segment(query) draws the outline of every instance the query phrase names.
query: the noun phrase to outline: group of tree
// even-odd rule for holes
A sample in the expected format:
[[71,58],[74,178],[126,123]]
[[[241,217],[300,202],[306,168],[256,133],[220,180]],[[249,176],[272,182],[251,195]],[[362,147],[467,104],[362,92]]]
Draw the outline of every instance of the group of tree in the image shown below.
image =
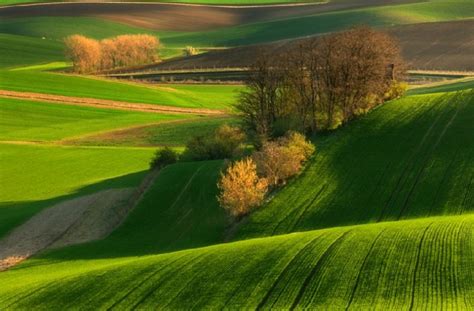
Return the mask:
[[229,159],[241,156],[244,150],[244,144],[247,138],[242,129],[236,126],[225,124],[216,129],[212,132],[206,135],[198,135],[193,137],[189,140],[183,153],[183,159],[194,161],[221,159]]
[[288,132],[286,135],[275,140],[265,142],[261,148],[250,156],[235,162],[228,166],[218,182],[219,195],[218,200],[221,206],[228,211],[230,215],[238,219],[249,213],[253,209],[261,205],[265,198],[268,191],[286,183],[288,179],[296,175],[300,172],[305,161],[314,153],[315,147],[302,134],[295,132]]
[[73,62],[73,70],[78,73],[90,73],[122,67],[141,65],[158,61],[157,51],[160,44],[159,40],[154,36],[143,34],[135,35],[121,35],[111,38],[107,38],[100,41],[86,37],[82,35],[72,35],[65,38],[66,56]]
[[246,90],[241,93],[240,100],[236,107],[240,112],[246,129],[261,141],[278,136],[288,130],[293,130],[308,133],[334,128],[349,121],[358,115],[364,113],[388,99],[400,96],[404,90],[403,85],[399,82],[403,78],[405,67],[397,42],[387,34],[367,27],[358,27],[347,31],[316,38],[303,40],[298,46],[277,55],[265,53],[258,56],[255,63],[251,68]]

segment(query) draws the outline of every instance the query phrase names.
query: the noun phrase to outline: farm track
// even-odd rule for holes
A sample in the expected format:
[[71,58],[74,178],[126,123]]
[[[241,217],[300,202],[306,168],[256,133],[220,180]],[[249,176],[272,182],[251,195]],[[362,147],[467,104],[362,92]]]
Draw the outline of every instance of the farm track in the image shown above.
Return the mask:
[[33,100],[43,102],[62,104],[84,106],[131,111],[136,111],[154,113],[181,114],[210,115],[218,115],[220,116],[227,115],[227,112],[221,110],[217,110],[198,108],[184,108],[160,105],[137,103],[126,102],[109,100],[92,98],[75,97],[49,94],[0,90],[0,97]]

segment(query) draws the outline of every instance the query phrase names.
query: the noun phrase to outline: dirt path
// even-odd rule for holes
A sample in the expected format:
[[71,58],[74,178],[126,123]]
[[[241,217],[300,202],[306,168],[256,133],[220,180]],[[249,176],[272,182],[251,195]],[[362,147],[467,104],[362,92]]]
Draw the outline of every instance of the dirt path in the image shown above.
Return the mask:
[[43,102],[94,107],[112,109],[157,113],[178,114],[212,115],[226,115],[227,112],[220,110],[216,110],[200,108],[189,108],[175,107],[160,105],[126,102],[110,100],[90,98],[76,97],[57,95],[28,92],[23,92],[0,90],[0,97],[3,97],[19,99],[25,99]]
[[5,270],[13,266],[43,250],[57,248],[102,239],[109,235],[112,231],[122,224],[130,212],[135,208],[152,185],[159,174],[159,170],[154,170],[148,174],[137,188],[111,189],[65,201],[43,210],[15,229],[0,241],[0,271]]

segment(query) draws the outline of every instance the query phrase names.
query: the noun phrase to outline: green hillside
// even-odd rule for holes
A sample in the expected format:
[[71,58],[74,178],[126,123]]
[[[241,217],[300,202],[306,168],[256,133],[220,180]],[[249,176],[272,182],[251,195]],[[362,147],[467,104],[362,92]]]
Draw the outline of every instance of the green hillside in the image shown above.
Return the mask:
[[290,232],[335,226],[441,215],[473,213],[474,209],[472,178],[474,174],[474,148],[473,141],[474,125],[470,120],[474,120],[474,96],[472,90],[461,93],[453,93],[417,96],[412,96],[388,103],[333,135],[316,138],[317,154],[302,176],[283,189],[266,207],[254,213],[241,231],[242,237],[280,234]]
[[32,64],[56,61],[64,60],[63,45],[57,41],[45,40],[38,38],[27,37],[0,33],[0,68],[6,68],[15,67]]
[[24,309],[33,306],[40,309],[63,308],[124,309],[138,308],[191,309],[252,308],[277,309],[329,307],[336,310],[351,309],[358,310],[368,308],[379,310],[422,309],[470,309],[474,302],[472,289],[473,267],[473,230],[474,218],[459,216],[329,229],[232,243],[159,255],[88,260],[59,260],[52,255],[43,259],[34,259],[12,270],[1,274],[0,304],[3,308]]
[[11,140],[26,141],[54,141],[64,139],[79,137],[88,134],[102,132],[144,124],[149,124],[184,119],[192,117],[191,115],[178,115],[154,114],[108,109],[101,109],[89,107],[55,104],[14,99],[0,98],[0,113],[4,121],[0,125],[0,140],[5,141]]
[[23,222],[41,209],[72,197],[88,194],[105,189],[137,186],[143,177],[149,161],[154,151],[153,149],[63,147],[45,146],[0,144],[0,158],[2,162],[0,174],[0,237],[13,228]]
[[58,95],[103,99],[139,103],[156,104],[168,106],[195,108],[228,109],[234,102],[238,94],[237,91],[243,86],[223,85],[174,85],[170,84],[162,85],[149,85],[109,80],[93,77],[87,77],[45,72],[24,70],[20,71],[8,71],[2,70],[0,74],[2,81],[1,89],[14,91],[42,93]]
[[[184,3],[199,4],[222,5],[266,5],[271,4],[294,3],[302,3],[321,2],[325,2],[322,0],[129,0],[129,2],[152,2],[175,3]],[[0,5],[9,5],[26,3],[57,2],[65,2],[60,0],[52,0],[47,1],[43,0],[0,0]]]

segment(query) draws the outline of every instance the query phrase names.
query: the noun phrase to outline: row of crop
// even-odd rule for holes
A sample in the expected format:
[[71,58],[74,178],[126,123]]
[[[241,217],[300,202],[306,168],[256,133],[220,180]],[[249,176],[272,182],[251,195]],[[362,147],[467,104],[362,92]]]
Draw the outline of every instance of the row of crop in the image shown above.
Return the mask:
[[444,214],[458,214],[472,209],[460,202],[469,192],[469,181],[474,150],[469,140],[474,132],[471,121],[473,111],[472,94],[466,92],[459,95],[454,94],[421,96],[415,96],[389,103],[334,135],[318,139],[316,156],[303,174],[275,196],[269,204],[254,214],[240,232],[240,237],[252,237],[261,234],[270,235],[342,225]]

